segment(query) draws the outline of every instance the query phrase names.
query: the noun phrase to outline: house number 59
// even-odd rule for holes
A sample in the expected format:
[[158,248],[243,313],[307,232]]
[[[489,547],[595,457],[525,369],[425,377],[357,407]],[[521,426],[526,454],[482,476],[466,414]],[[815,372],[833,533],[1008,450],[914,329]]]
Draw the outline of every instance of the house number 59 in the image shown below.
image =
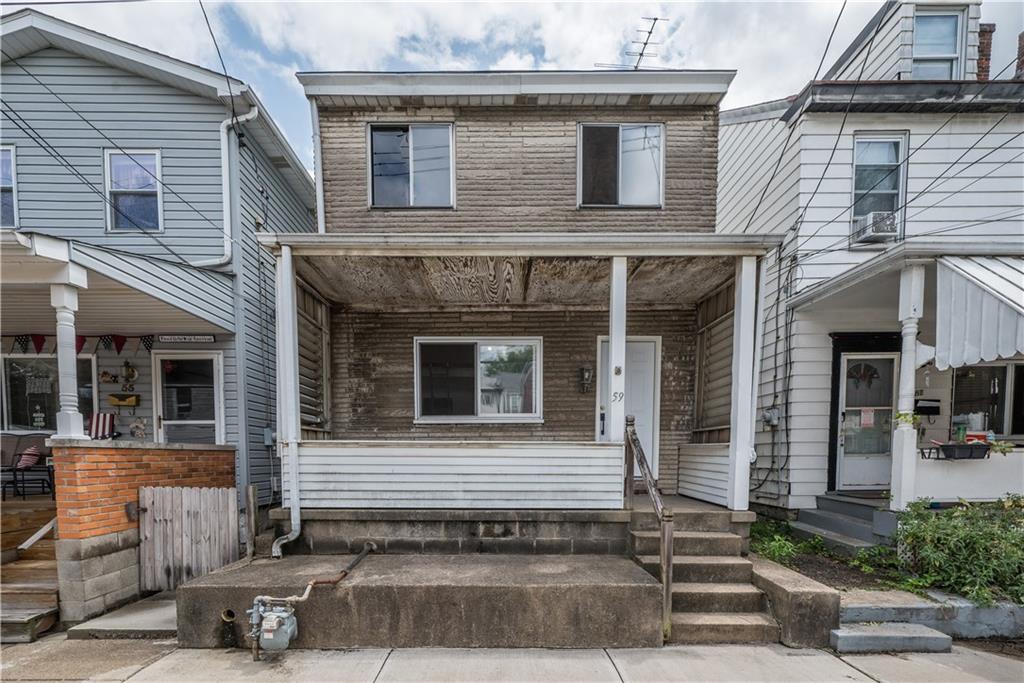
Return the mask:
[[623,401],[624,397],[624,392],[613,392],[612,397],[612,402],[619,402]]

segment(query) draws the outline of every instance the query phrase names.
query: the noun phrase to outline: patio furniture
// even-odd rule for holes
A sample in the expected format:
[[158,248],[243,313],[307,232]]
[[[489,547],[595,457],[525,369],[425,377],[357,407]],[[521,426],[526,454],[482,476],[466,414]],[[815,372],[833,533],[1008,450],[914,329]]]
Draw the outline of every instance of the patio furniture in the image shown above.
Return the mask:
[[2,453],[0,453],[0,473],[4,479],[0,488],[0,500],[6,500],[7,489],[11,486],[14,495],[26,499],[30,487],[38,486],[40,494],[49,492],[52,498],[54,494],[53,473],[52,466],[45,463],[51,453],[45,443],[50,434],[36,433],[18,434],[4,433],[2,437]]

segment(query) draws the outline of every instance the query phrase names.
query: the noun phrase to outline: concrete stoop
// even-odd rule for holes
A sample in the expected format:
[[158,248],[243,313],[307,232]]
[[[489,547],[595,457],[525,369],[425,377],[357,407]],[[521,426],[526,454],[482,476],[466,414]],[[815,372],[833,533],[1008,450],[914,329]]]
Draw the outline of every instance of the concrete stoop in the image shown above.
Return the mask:
[[831,632],[830,646],[839,654],[870,653],[924,652],[940,653],[949,652],[952,646],[952,637],[925,626],[918,624],[890,622],[892,623],[847,623]]
[[[602,555],[450,555],[372,554],[337,586],[315,586],[308,601],[296,604],[298,635],[291,647],[316,649],[442,647],[556,648],[653,647],[661,645],[661,589],[656,581],[627,557]],[[351,560],[351,556],[306,555],[274,560],[257,560],[247,566],[219,571],[194,580],[177,589],[178,642],[181,647],[204,648],[243,646],[248,624],[245,613],[256,595],[287,596],[301,593],[309,578],[334,574]]]
[[939,591],[929,591],[925,597],[898,590],[883,591],[852,590],[843,594],[841,616],[842,622],[909,623],[923,625],[956,638],[1024,638],[1024,606],[1005,601],[986,606],[979,606],[964,598]]

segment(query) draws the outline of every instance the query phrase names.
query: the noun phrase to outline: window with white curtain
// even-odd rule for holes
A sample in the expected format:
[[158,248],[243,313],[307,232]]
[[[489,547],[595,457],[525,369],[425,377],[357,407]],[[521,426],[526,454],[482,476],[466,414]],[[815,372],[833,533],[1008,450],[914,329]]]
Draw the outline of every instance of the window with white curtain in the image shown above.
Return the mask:
[[136,150],[106,150],[106,179],[108,230],[114,232],[159,232],[163,230],[162,215],[162,197],[160,153],[156,151]]

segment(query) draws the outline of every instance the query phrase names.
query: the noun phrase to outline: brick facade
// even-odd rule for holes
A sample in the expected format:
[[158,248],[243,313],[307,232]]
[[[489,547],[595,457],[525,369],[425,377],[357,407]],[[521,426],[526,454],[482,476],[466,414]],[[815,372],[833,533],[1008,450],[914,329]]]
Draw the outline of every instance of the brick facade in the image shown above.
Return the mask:
[[990,23],[983,23],[979,25],[979,38],[977,72],[977,80],[982,81],[988,81],[990,76],[992,47],[993,35],[996,29],[996,24]]
[[153,444],[132,446],[115,441],[81,445],[54,445],[52,449],[57,503],[58,532],[60,539],[84,539],[138,528],[138,521],[129,519],[124,504],[138,501],[138,488],[144,486],[234,487],[235,483],[235,451],[233,447],[213,446],[204,450],[193,446],[185,448]]
[[[523,309],[484,311],[424,310],[420,312],[359,312],[336,309],[332,315],[332,432],[338,439],[458,438],[477,439],[593,441],[595,433],[596,385],[587,393],[580,393],[579,367],[597,368],[597,337],[608,332],[608,311],[590,310],[535,310]],[[538,336],[543,338],[543,424],[444,424],[414,425],[414,338],[420,336]],[[662,337],[659,478],[665,490],[675,490],[679,444],[690,443],[694,411],[695,335],[695,309],[629,311],[626,331],[631,335],[654,335]]]
[[[320,108],[326,224],[327,232],[364,231],[660,231],[715,232],[718,142],[718,109],[714,106],[672,107],[521,107],[414,108],[390,110]],[[576,208],[578,122],[663,123],[666,130],[664,207],[660,209]],[[368,124],[373,122],[410,123],[427,121],[454,122],[456,209],[368,209]]]

